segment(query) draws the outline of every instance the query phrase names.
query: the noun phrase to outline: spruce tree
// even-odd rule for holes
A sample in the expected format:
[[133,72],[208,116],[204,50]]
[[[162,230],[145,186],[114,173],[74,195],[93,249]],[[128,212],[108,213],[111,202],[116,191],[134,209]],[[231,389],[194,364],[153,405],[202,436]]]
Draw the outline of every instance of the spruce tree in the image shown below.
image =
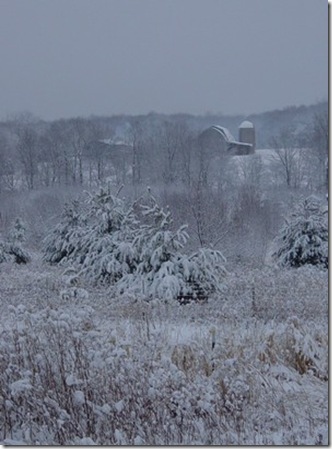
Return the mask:
[[155,198],[150,194],[148,204],[141,204],[143,222],[140,227],[134,240],[133,245],[138,258],[137,269],[132,273],[123,277],[118,286],[121,293],[128,292],[138,293],[149,298],[158,298],[173,299],[183,295],[189,295],[193,297],[200,291],[207,295],[213,292],[220,291],[222,275],[226,274],[223,265],[225,261],[220,252],[207,249],[203,249],[189,256],[184,253],[184,247],[189,237],[186,230],[187,226],[183,225],[177,229],[173,229],[173,222],[170,211],[159,206]]
[[311,196],[303,201],[301,201],[284,225],[275,241],[277,248],[273,255],[278,264],[285,267],[299,267],[308,264],[328,268],[328,228],[327,211],[323,208],[315,197]]
[[11,230],[10,228],[9,234],[8,243],[5,244],[5,249],[9,255],[13,258],[16,263],[21,264],[25,264],[27,263],[32,259],[24,247],[24,244],[26,240],[26,232],[27,228],[25,222],[19,217],[17,217],[12,225]]
[[119,199],[117,195],[111,194],[110,189],[101,188],[97,193],[89,194],[88,203],[88,227],[82,238],[80,248],[77,252],[77,256],[82,266],[81,272],[87,277],[96,282],[102,282],[113,284],[119,280],[124,274],[133,272],[136,267],[136,256],[132,244],[134,234],[138,225],[136,221],[133,206],[127,206],[123,200]]
[[81,245],[81,240],[85,231],[86,221],[84,215],[84,211],[79,201],[75,200],[70,203],[65,204],[63,212],[61,216],[61,221],[44,240],[44,260],[50,263],[59,263],[74,262],[75,258],[75,254],[79,253]]

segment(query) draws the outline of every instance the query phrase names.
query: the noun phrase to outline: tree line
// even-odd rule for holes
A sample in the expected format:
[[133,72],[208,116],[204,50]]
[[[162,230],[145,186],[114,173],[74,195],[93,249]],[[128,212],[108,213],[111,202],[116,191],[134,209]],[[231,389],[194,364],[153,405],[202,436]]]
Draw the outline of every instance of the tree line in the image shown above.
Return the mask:
[[[0,192],[26,189],[30,190],[55,186],[94,186],[107,179],[113,181],[116,185],[127,184],[136,187],[140,185],[155,184],[167,186],[181,185],[190,188],[204,179],[205,185],[221,185],[227,180],[224,174],[226,162],[221,154],[217,154],[199,144],[197,138],[199,133],[216,119],[222,124],[223,117],[210,116],[210,123],[205,116],[200,120],[185,115],[165,116],[150,114],[143,116],[130,116],[119,118],[100,118],[96,117],[67,119],[45,122],[27,113],[15,115],[0,124]],[[328,117],[327,108],[321,108],[318,112],[299,121],[296,115],[286,126],[278,113],[274,119],[280,123],[279,130],[272,120],[273,126],[266,119],[265,140],[265,148],[274,148],[273,161],[275,166],[273,171],[274,181],[296,189],[304,186],[310,190],[327,188],[328,179],[327,168],[328,146]],[[258,143],[262,120],[256,117]],[[240,165],[240,171],[252,171],[252,167],[246,169],[244,164]],[[283,114],[288,117],[290,112],[287,108]],[[271,122],[271,113],[265,113]]]

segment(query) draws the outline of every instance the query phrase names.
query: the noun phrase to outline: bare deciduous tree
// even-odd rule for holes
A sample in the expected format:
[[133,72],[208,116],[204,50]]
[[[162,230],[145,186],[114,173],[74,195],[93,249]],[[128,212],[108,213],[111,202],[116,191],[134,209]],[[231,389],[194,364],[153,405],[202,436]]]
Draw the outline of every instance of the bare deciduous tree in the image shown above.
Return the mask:
[[296,138],[293,130],[289,128],[284,128],[279,135],[271,139],[271,144],[274,149],[273,159],[276,165],[281,171],[288,188],[299,188],[303,179],[304,173],[304,151],[298,148],[296,142]]
[[329,129],[328,112],[326,111],[315,115],[312,124],[308,127],[306,135],[306,142],[311,151],[311,163],[315,172],[312,176],[316,175],[318,179],[318,188],[323,186],[328,190],[328,180],[329,176],[328,169],[329,141]]
[[38,172],[39,146],[38,135],[36,131],[32,128],[28,126],[23,126],[18,129],[18,139],[17,148],[20,160],[22,164],[25,178],[27,185],[30,190],[34,189],[35,185],[35,179]]

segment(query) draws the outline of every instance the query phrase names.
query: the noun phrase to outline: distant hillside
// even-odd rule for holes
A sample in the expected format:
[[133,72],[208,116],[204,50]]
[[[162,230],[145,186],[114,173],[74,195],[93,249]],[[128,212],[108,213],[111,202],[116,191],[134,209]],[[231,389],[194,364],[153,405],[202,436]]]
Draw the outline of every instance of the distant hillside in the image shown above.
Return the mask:
[[90,117],[90,119],[100,121],[116,130],[116,134],[120,136],[124,134],[128,128],[128,124],[133,118],[142,119],[152,124],[169,120],[174,121],[185,121],[193,131],[201,131],[215,124],[221,125],[229,129],[234,136],[238,137],[238,126],[243,120],[248,119],[254,123],[256,130],[257,148],[268,148],[271,137],[278,135],[282,128],[291,127],[299,132],[307,126],[312,120],[315,115],[328,111],[328,102],[324,101],[313,105],[307,106],[291,106],[278,110],[268,111],[263,113],[246,115],[241,114],[237,115],[210,114],[200,115],[194,115],[183,113],[174,114],[170,115],[152,112],[146,115],[134,116],[123,115],[108,117]]
[[[144,127],[149,128],[149,125],[155,125],[167,121],[181,121],[186,123],[192,131],[199,132],[213,125],[220,125],[229,129],[236,139],[238,136],[238,127],[243,120],[249,120],[255,125],[256,131],[256,148],[269,148],[269,142],[272,137],[278,135],[283,128],[291,127],[300,133],[312,120],[314,116],[323,112],[328,113],[328,102],[324,101],[308,106],[289,106],[282,109],[269,111],[263,113],[246,115],[242,114],[235,115],[213,114],[195,115],[184,113],[166,114],[151,112],[149,114],[136,116],[130,115],[97,116],[93,115],[85,118],[90,122],[100,124],[104,130],[106,130],[107,137],[127,138],[130,127],[130,123],[134,121],[144,121]],[[33,121],[36,129],[39,132],[50,123],[35,117]],[[6,122],[0,122],[0,131],[6,133],[10,124],[10,120]],[[74,119],[60,119],[58,123],[64,123],[72,121]],[[28,116],[33,115],[28,113]]]
[[315,115],[328,111],[328,102],[324,101],[310,106],[292,106],[279,110],[273,110],[258,114],[230,116],[226,115],[212,115],[198,116],[182,115],[193,129],[202,130],[214,124],[218,124],[227,127],[236,138],[238,135],[238,127],[243,120],[247,119],[255,125],[256,130],[257,148],[268,148],[271,137],[278,135],[281,129],[288,127],[292,127],[299,132],[307,126],[312,120]]

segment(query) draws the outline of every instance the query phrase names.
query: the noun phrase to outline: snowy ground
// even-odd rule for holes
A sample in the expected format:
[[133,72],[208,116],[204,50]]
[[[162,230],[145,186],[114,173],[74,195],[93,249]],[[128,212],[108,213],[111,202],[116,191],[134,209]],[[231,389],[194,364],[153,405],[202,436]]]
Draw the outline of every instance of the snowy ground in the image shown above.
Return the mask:
[[149,303],[130,297],[114,297],[111,290],[90,287],[78,278],[76,286],[68,286],[69,276],[63,276],[64,269],[44,266],[36,253],[31,264],[20,266],[4,263],[0,265],[0,310],[2,318],[0,352],[0,399],[2,411],[0,419],[0,440],[1,444],[60,445],[85,444],[110,445],[114,444],[161,445],[189,444],[194,445],[311,445],[328,443],[328,292],[327,273],[313,268],[293,270],[265,269],[234,273],[228,276],[222,297],[212,298],[205,304],[180,305],[176,302],[153,301]]

